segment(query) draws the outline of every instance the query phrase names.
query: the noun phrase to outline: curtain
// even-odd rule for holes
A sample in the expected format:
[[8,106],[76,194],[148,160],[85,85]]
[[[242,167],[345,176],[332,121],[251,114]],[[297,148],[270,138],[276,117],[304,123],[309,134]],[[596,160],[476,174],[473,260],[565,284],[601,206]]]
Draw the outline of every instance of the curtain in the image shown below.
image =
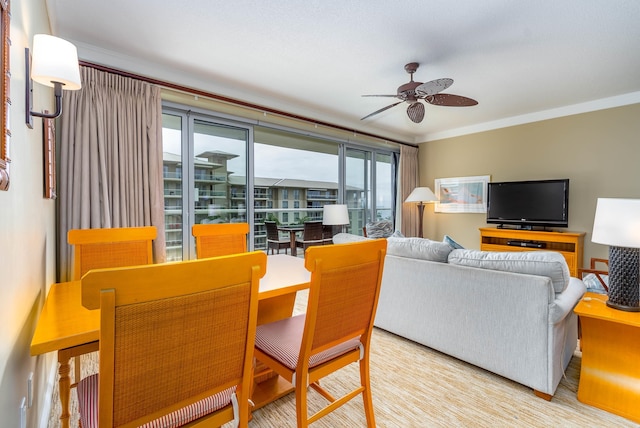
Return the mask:
[[419,221],[418,216],[418,212],[414,204],[409,203],[405,204],[404,201],[419,183],[418,154],[418,148],[405,145],[400,146],[400,157],[399,178],[400,188],[398,192],[399,197],[398,204],[401,208],[398,210],[400,214],[400,229],[403,235],[408,236],[418,236],[418,227]]
[[65,91],[63,101],[63,113],[60,124],[61,132],[58,184],[58,231],[59,235],[58,252],[58,271],[59,281],[69,280],[72,272],[72,250],[66,241],[67,232],[72,229],[156,226],[158,234],[154,244],[154,258],[157,263],[165,261],[164,217],[163,206],[162,113],[160,87],[148,83],[86,67],[80,67],[82,89],[77,91]]

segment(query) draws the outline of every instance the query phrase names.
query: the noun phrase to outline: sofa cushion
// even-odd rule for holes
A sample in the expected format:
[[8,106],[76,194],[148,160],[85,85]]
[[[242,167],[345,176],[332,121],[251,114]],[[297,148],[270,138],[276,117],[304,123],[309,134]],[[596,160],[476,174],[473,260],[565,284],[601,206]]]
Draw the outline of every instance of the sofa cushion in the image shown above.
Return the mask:
[[352,242],[356,242],[371,239],[369,238],[349,233],[337,233],[339,234],[334,235],[332,239],[334,244],[339,244]]
[[552,281],[555,293],[560,293],[564,291],[569,283],[570,273],[565,259],[560,253],[548,251],[502,252],[494,252],[473,250],[455,249],[449,254],[448,259],[450,264],[462,265],[466,266],[542,276],[549,277]]
[[407,238],[389,237],[388,239],[387,254],[409,258],[413,258],[431,261],[442,262],[446,263],[448,255],[452,251],[452,247],[448,244],[442,242],[434,241],[424,238],[419,238],[411,237]]

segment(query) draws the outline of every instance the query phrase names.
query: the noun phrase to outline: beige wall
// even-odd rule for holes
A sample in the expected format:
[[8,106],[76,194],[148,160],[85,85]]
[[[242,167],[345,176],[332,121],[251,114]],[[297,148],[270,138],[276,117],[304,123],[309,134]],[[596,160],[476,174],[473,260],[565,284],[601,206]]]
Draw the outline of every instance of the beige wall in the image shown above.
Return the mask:
[[[421,144],[419,153],[420,183],[433,189],[435,178],[486,175],[491,175],[491,181],[562,178],[570,178],[569,225],[564,231],[585,232],[585,262],[591,257],[607,257],[608,247],[590,242],[597,197],[640,198],[640,104],[627,106],[549,120]],[[441,240],[444,234],[449,234],[466,247],[478,249],[480,240],[478,228],[487,227],[485,214],[459,214],[435,213],[432,206],[425,209],[425,237]]]
[[[11,131],[10,164],[11,181],[9,190],[0,192],[0,427],[20,427],[20,400],[27,395],[27,379],[30,372],[34,373],[35,393],[33,405],[27,412],[27,427],[37,427],[47,416],[47,393],[54,367],[55,355],[51,354],[45,357],[30,357],[29,347],[34,328],[48,285],[55,281],[55,201],[43,199],[42,136],[42,120],[34,118],[34,129],[27,128],[24,119],[24,104],[25,78],[24,49],[31,46],[33,35],[37,33],[50,33],[44,0],[11,0],[11,48],[10,57],[11,79],[10,90],[12,102],[9,127]],[[37,109],[47,108],[51,111],[53,104],[52,89],[37,85],[34,91],[34,103]]]

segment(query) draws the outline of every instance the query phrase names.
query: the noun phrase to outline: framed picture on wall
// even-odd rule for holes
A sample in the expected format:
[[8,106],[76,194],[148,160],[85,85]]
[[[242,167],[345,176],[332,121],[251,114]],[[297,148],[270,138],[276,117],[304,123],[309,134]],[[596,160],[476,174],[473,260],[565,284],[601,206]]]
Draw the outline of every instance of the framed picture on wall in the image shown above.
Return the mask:
[[478,176],[447,178],[435,179],[435,195],[439,199],[434,208],[435,212],[448,213],[486,213],[486,207],[487,185],[490,180],[490,176]]

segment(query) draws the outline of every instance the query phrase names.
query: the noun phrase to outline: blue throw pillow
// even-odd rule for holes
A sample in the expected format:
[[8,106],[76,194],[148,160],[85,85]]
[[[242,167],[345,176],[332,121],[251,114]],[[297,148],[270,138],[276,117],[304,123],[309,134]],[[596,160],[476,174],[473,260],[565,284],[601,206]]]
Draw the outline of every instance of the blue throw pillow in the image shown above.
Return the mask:
[[454,249],[464,249],[464,247],[462,246],[449,236],[448,235],[444,235],[444,237],[443,242],[448,244]]

